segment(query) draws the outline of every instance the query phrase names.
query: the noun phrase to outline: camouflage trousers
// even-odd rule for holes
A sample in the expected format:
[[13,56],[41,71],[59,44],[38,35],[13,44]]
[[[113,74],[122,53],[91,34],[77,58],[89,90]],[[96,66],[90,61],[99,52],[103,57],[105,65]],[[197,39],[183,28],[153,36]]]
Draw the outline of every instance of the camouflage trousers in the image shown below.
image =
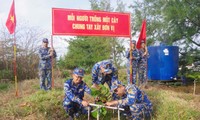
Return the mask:
[[127,106],[123,108],[126,110],[124,111],[126,112],[124,112],[127,119],[130,120],[144,120],[142,119],[146,120],[150,120],[152,111],[152,105],[149,105],[145,103],[137,104],[136,102],[136,104],[129,106],[128,107],[130,108],[127,108]]
[[147,83],[147,68],[146,64],[140,64],[139,67],[139,85],[142,85]]
[[[40,69],[39,72],[40,85],[40,89],[47,90],[51,90],[52,84],[50,83],[52,83],[51,79],[52,77],[52,73],[51,69]],[[47,78],[47,85],[45,82]]]
[[81,105],[75,102],[64,101],[63,104],[63,106],[67,114],[73,118],[75,117],[79,117],[81,113],[82,114],[87,114],[88,112],[88,107],[84,107]]
[[[137,70],[138,70],[137,67],[137,63],[134,63],[133,61],[132,68],[132,84],[136,84]],[[128,62],[127,67],[127,81],[129,85],[130,83],[130,65]]]

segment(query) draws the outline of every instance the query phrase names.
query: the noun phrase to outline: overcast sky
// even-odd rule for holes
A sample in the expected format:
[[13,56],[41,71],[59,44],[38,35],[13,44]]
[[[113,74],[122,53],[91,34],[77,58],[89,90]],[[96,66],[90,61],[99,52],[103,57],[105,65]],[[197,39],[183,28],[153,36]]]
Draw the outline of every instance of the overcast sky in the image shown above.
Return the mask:
[[[52,10],[52,8],[64,8],[83,9],[90,9],[90,5],[89,1],[85,0],[15,0],[15,9],[17,20],[24,20],[28,21],[31,25],[36,26],[41,26],[42,28],[51,30]],[[0,18],[1,22],[6,22],[7,17],[9,12],[10,7],[13,0],[0,0]],[[83,2],[80,1],[85,1]]]
[[[25,20],[31,26],[38,26],[44,30],[49,32],[50,33],[51,33],[52,23],[52,8],[60,8],[77,9],[90,10],[90,4],[89,0],[15,0],[15,11],[17,19],[17,21],[20,21]],[[13,0],[0,0],[0,24],[5,24]],[[63,41],[58,42],[54,43],[54,47],[59,50],[58,53],[60,55],[64,53],[63,50],[65,51],[67,47],[67,44]],[[111,0],[112,4],[112,7],[116,6],[116,0]],[[127,2],[126,3],[126,4],[130,4],[132,0],[122,0]]]

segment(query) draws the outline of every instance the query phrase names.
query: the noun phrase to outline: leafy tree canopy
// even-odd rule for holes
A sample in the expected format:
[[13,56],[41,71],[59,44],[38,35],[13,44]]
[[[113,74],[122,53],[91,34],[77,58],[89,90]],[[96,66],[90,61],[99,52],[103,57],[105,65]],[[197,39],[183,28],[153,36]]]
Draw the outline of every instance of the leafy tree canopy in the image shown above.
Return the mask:
[[132,23],[136,26],[133,28],[135,32],[133,33],[134,35],[141,25],[142,18],[143,19],[147,18],[147,29],[148,41],[151,43],[156,40],[164,42],[168,45],[172,45],[175,42],[181,40],[179,39],[183,39],[188,43],[192,43],[198,46],[200,46],[200,41],[196,39],[195,38],[200,35],[200,1],[198,0],[194,0],[190,1],[186,0],[142,0],[144,1],[139,1],[135,2],[129,7],[133,9],[134,22]]
[[152,44],[156,41],[160,41],[166,44],[167,45],[175,45],[179,46],[180,60],[180,66],[185,66],[192,63],[196,61],[200,61],[199,55],[200,51],[200,13],[200,1],[198,0],[144,0],[140,1],[135,1],[132,5],[128,6],[134,11],[132,11],[133,15],[133,25],[134,23],[133,32],[134,36],[140,28],[142,19],[146,19],[147,21],[147,38],[148,44]]

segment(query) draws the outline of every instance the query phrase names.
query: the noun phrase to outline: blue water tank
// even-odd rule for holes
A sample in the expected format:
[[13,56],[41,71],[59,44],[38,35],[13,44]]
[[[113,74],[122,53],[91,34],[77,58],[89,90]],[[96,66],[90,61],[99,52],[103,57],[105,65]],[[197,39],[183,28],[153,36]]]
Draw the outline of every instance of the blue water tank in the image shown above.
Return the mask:
[[176,46],[151,46],[149,47],[148,48],[149,55],[148,62],[148,79],[151,80],[171,80],[176,77],[177,77],[178,69],[179,52],[179,48]]

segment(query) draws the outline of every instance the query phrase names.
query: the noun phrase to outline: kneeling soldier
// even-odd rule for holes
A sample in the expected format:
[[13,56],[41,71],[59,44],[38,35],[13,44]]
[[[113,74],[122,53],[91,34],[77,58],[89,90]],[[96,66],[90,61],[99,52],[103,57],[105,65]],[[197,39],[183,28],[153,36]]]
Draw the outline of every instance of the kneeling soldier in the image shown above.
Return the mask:
[[72,75],[73,79],[71,79],[67,80],[64,84],[65,98],[64,96],[63,106],[65,110],[68,114],[68,115],[72,117],[79,116],[80,112],[82,114],[87,114],[88,106],[89,105],[88,101],[83,100],[84,94],[84,92],[91,94],[91,90],[89,88],[86,84],[86,83],[82,81],[82,79],[84,75],[84,71],[83,69],[75,68]]
[[124,112],[129,119],[133,120],[150,119],[152,110],[152,104],[148,98],[146,94],[133,84],[131,86],[130,84],[126,87],[120,84],[113,84],[111,88],[111,91],[120,97],[120,99],[108,102],[104,105],[110,106],[119,105],[119,107],[123,108],[126,110]]

